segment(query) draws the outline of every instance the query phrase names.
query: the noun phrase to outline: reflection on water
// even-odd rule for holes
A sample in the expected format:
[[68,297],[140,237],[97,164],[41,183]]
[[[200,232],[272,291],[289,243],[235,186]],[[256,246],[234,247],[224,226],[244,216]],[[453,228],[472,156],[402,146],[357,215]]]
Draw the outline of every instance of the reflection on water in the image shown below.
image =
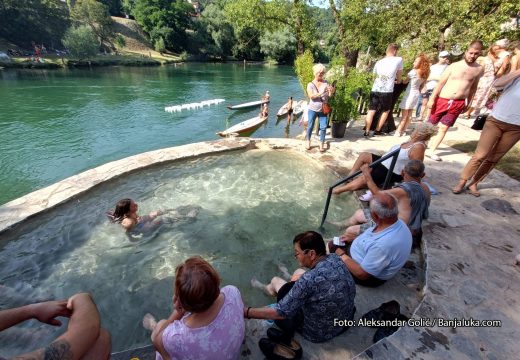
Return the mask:
[[[197,254],[210,261],[221,274],[223,284],[233,284],[239,287],[246,302],[252,305],[263,305],[274,302],[259,291],[251,289],[250,280],[253,275],[263,282],[278,274],[277,265],[281,261],[292,271],[296,266],[292,254],[292,239],[299,232],[316,228],[320,220],[325,198],[324,188],[336,179],[329,171],[300,155],[287,152],[253,150],[224,156],[213,156],[182,163],[175,163],[138,172],[99,187],[41,216],[5,235],[0,242],[0,285],[2,307],[16,306],[32,299],[65,298],[78,291],[91,291],[102,314],[103,324],[113,335],[113,351],[149,343],[149,336],[141,325],[142,316],[147,312],[166,318],[171,310],[172,284],[175,267],[187,257]],[[135,198],[142,215],[154,210],[197,204],[201,209],[195,221],[182,221],[164,224],[155,233],[130,242],[119,225],[110,223],[104,213],[123,197]],[[44,326],[35,340],[14,343],[12,339],[0,338],[0,347],[6,356],[14,355],[17,351],[28,350],[27,343],[37,346],[54,337],[59,330]],[[354,203],[350,200],[334,198],[331,207],[331,221],[351,215]],[[31,323],[25,327],[40,328],[39,324]]]

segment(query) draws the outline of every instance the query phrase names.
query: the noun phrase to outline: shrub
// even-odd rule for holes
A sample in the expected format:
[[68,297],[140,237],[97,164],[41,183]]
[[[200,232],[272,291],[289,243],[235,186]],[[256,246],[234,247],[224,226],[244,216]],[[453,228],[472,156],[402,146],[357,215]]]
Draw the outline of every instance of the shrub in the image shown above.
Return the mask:
[[307,50],[301,55],[297,56],[295,63],[295,71],[301,86],[306,96],[307,96],[306,88],[308,83],[312,81],[314,77],[313,74],[312,68],[314,64],[314,59],[311,50]]
[[82,59],[88,58],[97,54],[99,49],[99,42],[97,38],[90,27],[85,25],[82,25],[78,27],[72,27],[67,30],[62,41],[65,46],[70,52],[74,56],[81,60]]

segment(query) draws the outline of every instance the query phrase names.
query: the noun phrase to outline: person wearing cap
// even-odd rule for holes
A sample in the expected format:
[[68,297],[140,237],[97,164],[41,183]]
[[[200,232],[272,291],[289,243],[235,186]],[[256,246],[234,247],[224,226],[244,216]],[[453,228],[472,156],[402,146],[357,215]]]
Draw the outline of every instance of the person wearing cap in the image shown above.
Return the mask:
[[498,60],[495,65],[498,69],[496,72],[496,78],[500,77],[508,72],[510,63],[510,52],[507,50],[509,46],[509,40],[505,39],[502,39],[495,42],[496,49],[496,53],[498,58]]
[[438,55],[438,62],[430,67],[430,73],[425,86],[425,92],[421,93],[422,100],[421,107],[420,120],[422,121],[429,118],[429,110],[426,106],[431,95],[435,87],[439,81],[443,73],[447,68],[449,64],[449,59],[450,53],[447,51],[441,51]]

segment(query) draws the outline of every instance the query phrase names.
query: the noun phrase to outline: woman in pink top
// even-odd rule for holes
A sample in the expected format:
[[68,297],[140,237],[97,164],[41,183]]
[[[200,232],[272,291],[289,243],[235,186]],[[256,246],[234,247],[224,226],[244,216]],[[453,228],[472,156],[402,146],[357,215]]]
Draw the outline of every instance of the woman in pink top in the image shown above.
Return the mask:
[[144,327],[152,331],[151,339],[157,351],[156,360],[180,359],[237,359],[240,354],[240,349],[245,333],[245,325],[243,317],[243,304],[239,290],[233,286],[226,286],[220,290],[220,277],[213,267],[200,257],[196,256],[188,259],[176,268],[175,287],[175,294],[173,298],[174,311],[168,319],[156,322],[152,315],[146,314],[143,320]]

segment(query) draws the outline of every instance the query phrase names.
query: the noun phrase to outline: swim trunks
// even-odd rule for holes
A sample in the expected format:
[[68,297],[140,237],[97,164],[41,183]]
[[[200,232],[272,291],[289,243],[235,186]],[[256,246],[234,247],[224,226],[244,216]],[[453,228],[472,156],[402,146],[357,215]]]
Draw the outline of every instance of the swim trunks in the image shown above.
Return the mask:
[[465,99],[447,99],[439,97],[437,98],[432,107],[429,122],[436,126],[440,122],[448,127],[452,127],[458,117],[464,110],[466,106]]

